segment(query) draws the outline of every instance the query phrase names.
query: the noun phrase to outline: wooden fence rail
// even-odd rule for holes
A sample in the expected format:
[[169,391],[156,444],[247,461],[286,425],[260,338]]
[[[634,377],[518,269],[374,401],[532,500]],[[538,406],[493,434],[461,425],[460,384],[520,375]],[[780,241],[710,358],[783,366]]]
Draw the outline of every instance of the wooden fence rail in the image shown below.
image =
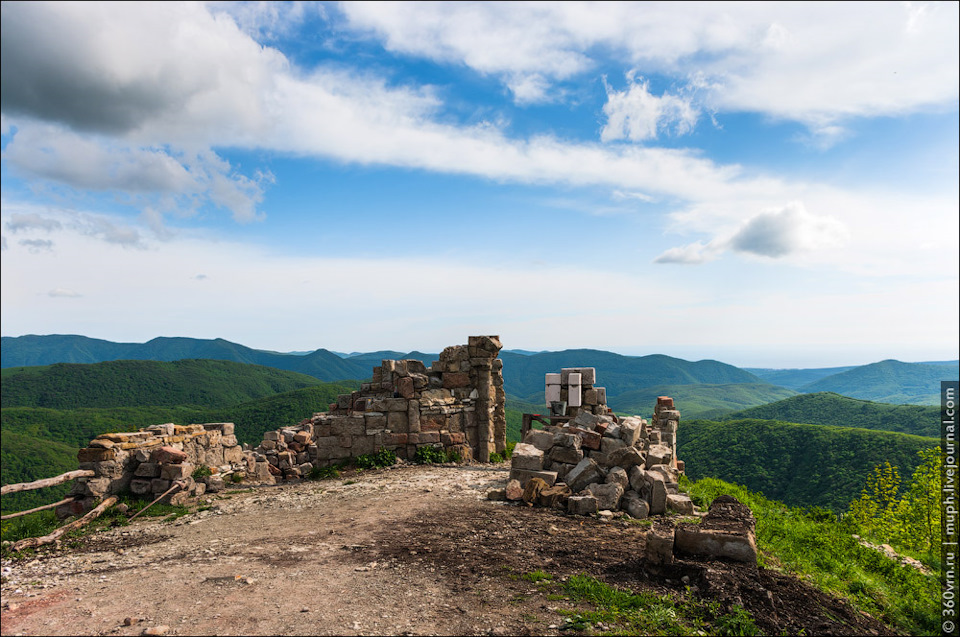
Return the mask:
[[93,477],[96,473],[91,470],[76,470],[51,478],[43,479],[32,482],[7,485],[0,487],[0,495],[5,495],[9,493],[13,493],[53,486],[81,477]]
[[[118,500],[114,495],[102,501],[99,505],[82,517],[55,530],[46,536],[22,539],[14,543],[11,548],[14,552],[27,548],[31,548],[51,543],[70,531],[80,528],[98,517]],[[96,472],[89,470],[76,470],[54,477],[31,482],[7,485],[0,487],[0,495],[4,495],[58,485],[77,478],[94,476]],[[53,508],[72,501],[73,497],[51,504],[45,505],[28,510],[1,516],[2,521]]]

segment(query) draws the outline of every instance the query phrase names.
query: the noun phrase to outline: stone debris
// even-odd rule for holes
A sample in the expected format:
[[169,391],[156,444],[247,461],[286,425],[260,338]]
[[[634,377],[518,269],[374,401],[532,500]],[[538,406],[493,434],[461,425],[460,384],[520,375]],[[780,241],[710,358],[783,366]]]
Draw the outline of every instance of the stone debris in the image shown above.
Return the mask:
[[[514,488],[507,487],[507,499],[539,504],[545,491],[541,491],[537,498],[525,496],[522,490],[536,479],[556,488],[544,506],[564,508],[571,514],[590,515],[602,510],[621,511],[637,519],[672,512],[689,515],[695,512],[694,506],[688,495],[679,492],[678,483],[683,466],[676,458],[676,432],[680,414],[669,397],[659,397],[651,421],[635,416],[620,419],[608,413],[605,404],[593,402],[595,396],[584,393],[585,401],[568,423],[529,431],[522,442],[516,445],[511,460],[510,483]],[[548,375],[548,390],[552,380],[557,380],[561,397],[567,391],[564,378],[576,378],[573,374],[580,374],[580,388],[594,384],[596,376],[592,368],[572,368],[557,375]]]
[[[707,513],[699,524],[686,522],[679,523],[674,530],[664,525],[655,525],[647,532],[647,561],[656,564],[668,564],[676,557],[693,557],[711,559],[723,559],[757,565],[757,552],[755,534],[755,519],[750,509],[730,495],[721,495],[714,500]],[[671,548],[668,556],[667,544]]]

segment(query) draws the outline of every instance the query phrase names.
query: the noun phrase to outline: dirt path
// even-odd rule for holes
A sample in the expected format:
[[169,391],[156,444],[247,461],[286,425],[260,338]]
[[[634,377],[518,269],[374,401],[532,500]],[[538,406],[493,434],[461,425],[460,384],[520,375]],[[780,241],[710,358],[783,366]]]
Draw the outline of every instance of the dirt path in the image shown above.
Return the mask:
[[[165,523],[149,519],[85,538],[80,548],[46,553],[30,561],[3,562],[2,601],[2,634],[12,634],[174,634],[558,634],[563,620],[557,609],[578,609],[576,602],[550,600],[546,589],[518,576],[539,569],[561,578],[584,572],[622,587],[668,592],[682,588],[680,581],[651,581],[639,567],[645,527],[625,522],[566,516],[556,512],[485,501],[486,491],[505,482],[507,468],[486,466],[397,467],[330,481],[258,489],[214,500],[212,509]],[[782,612],[775,626],[826,630],[834,634],[867,634],[883,627],[790,578],[753,571],[749,585],[763,593],[742,596],[742,604],[771,616],[763,606],[779,602]]]

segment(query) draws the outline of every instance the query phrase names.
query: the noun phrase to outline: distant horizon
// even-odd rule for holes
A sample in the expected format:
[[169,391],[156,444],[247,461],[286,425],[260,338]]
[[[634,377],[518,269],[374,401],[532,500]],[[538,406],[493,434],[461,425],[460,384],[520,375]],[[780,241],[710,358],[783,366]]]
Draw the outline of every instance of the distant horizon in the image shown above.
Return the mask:
[[[906,363],[951,363],[960,360],[960,356],[926,356],[913,358],[885,355],[871,359],[861,357],[859,362],[835,362],[804,364],[761,364],[750,362],[742,362],[729,356],[681,354],[680,350],[694,350],[699,349],[691,346],[668,348],[664,351],[630,347],[610,347],[573,345],[562,347],[545,348],[513,347],[504,342],[504,351],[518,350],[536,353],[546,353],[585,349],[601,351],[632,357],[663,355],[692,362],[713,360],[741,368],[784,370],[799,369],[815,369],[862,366],[888,360],[895,360]],[[183,338],[208,341],[222,340],[252,349],[290,355],[305,355],[321,349],[339,355],[349,356],[384,351],[438,353],[446,346],[464,343],[471,334],[464,335],[460,341],[447,343],[441,347],[421,347],[399,348],[395,346],[381,346],[364,349],[320,345],[309,349],[302,348],[286,349],[255,346],[243,341],[221,336],[205,337],[159,335],[144,339],[117,339],[74,333],[62,333],[46,334],[28,333],[14,336],[4,334],[2,338],[18,338],[28,336],[74,336],[124,344],[144,344],[158,338]],[[805,356],[813,358],[813,354],[806,352]]]

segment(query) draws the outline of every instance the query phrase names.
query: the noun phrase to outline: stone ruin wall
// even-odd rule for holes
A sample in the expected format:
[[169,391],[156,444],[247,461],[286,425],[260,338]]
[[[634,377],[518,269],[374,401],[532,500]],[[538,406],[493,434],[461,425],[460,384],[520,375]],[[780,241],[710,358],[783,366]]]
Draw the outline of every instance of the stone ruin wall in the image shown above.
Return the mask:
[[107,433],[100,435],[78,452],[79,468],[95,471],[95,476],[76,480],[70,494],[78,499],[57,508],[57,514],[61,517],[82,514],[95,506],[97,500],[108,495],[118,495],[128,491],[136,495],[156,497],[170,489],[174,482],[180,480],[186,486],[173,495],[173,503],[181,502],[190,496],[202,495],[208,488],[214,492],[223,486],[222,478],[215,475],[202,482],[193,481],[192,474],[197,465],[206,465],[221,474],[248,469],[249,453],[243,450],[234,434],[234,423],[196,424],[181,426],[170,423],[150,426],[135,432]]
[[[413,458],[420,447],[430,446],[459,455],[464,460],[488,461],[492,452],[504,453],[506,445],[505,397],[499,352],[502,346],[497,336],[472,336],[466,345],[446,347],[429,369],[419,360],[384,360],[359,391],[339,396],[328,413],[318,413],[296,425],[266,432],[257,448],[244,450],[235,437],[233,424],[154,425],[135,432],[101,434],[77,454],[81,469],[94,470],[95,477],[77,479],[71,494],[79,499],[57,510],[63,518],[90,510],[100,498],[129,491],[140,496],[159,496],[180,480],[183,487],[169,498],[173,503],[223,488],[223,476],[241,472],[248,481],[272,484],[279,479],[296,479],[309,474],[314,467],[325,467],[387,448],[402,458]],[[210,467],[215,473],[198,483],[191,476],[198,465]]]

